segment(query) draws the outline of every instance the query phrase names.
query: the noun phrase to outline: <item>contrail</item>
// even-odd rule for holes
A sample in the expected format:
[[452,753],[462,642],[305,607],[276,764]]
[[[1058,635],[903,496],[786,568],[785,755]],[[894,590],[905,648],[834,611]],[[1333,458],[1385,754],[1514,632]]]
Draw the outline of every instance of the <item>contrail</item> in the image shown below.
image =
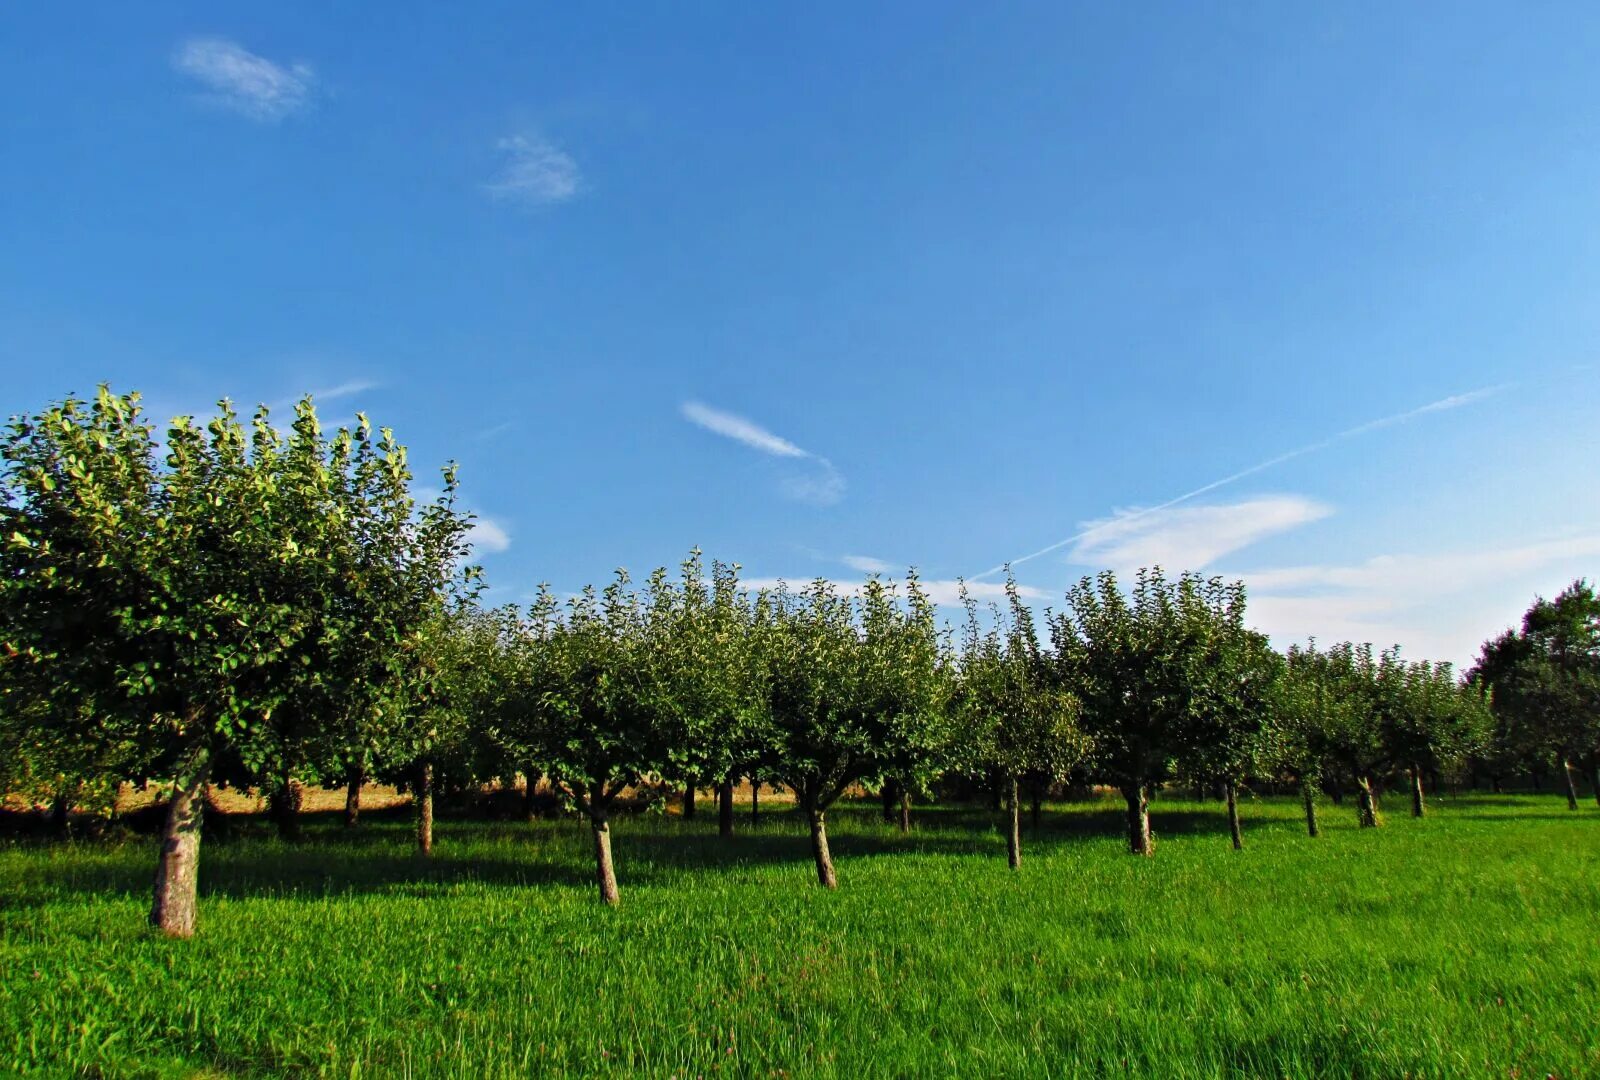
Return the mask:
[[1384,428],[1397,425],[1426,414],[1450,410],[1480,401],[1510,388],[1515,383],[1503,383],[1437,400],[1413,409],[1360,424],[1318,441],[1278,455],[1156,505],[1106,520],[1038,550],[993,567],[973,576],[975,581],[1050,553],[1100,532],[1114,524],[1119,526],[1162,511],[1293,459],[1328,448],[1343,441]]

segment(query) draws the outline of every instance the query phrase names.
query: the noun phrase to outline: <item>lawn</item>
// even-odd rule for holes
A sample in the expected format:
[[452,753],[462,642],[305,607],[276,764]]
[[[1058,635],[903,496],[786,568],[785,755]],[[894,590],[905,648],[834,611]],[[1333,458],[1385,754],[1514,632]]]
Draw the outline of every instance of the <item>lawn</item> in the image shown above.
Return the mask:
[[1546,795],[1441,797],[1419,822],[1392,798],[1384,829],[1356,830],[1353,806],[1323,807],[1324,837],[1306,838],[1294,800],[1248,800],[1245,851],[1230,850],[1220,804],[1158,800],[1154,859],[1122,854],[1120,802],[1047,806],[1041,829],[1025,832],[1023,870],[1008,872],[998,823],[984,810],[919,808],[912,834],[903,837],[864,804],[829,815],[841,889],[817,889],[802,820],[777,808],[731,841],[718,840],[714,815],[625,817],[613,827],[623,906],[608,911],[595,900],[588,830],[579,820],[506,824],[442,820],[432,861],[413,856],[406,817],[373,817],[349,837],[330,819],[313,823],[303,844],[285,845],[256,829],[203,851],[201,933],[193,941],[163,940],[144,928],[155,841],[0,846],[0,1054],[20,1075],[148,1077],[857,1076],[1600,1076],[1600,811]]

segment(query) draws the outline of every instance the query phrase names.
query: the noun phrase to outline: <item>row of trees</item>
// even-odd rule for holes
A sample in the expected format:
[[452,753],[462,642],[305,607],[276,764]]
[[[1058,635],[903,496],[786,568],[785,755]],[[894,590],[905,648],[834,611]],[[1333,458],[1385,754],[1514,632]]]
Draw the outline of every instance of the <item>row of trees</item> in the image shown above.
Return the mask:
[[[203,789],[214,779],[264,787],[283,829],[292,830],[299,783],[345,784],[351,825],[367,779],[403,782],[416,794],[419,850],[431,850],[433,791],[522,777],[528,791],[543,778],[590,822],[601,898],[618,902],[609,820],[622,793],[651,781],[718,789],[720,830],[733,832],[733,786],[739,778],[790,788],[807,820],[819,883],[836,885],[826,813],[853,786],[906,794],[948,777],[998,790],[1007,809],[1010,865],[1021,863],[1020,794],[1070,778],[1115,786],[1127,801],[1129,850],[1149,856],[1151,792],[1171,781],[1222,789],[1234,846],[1242,846],[1237,793],[1252,778],[1300,784],[1310,835],[1317,835],[1315,789],[1355,789],[1362,825],[1378,825],[1374,786],[1400,773],[1410,778],[1413,814],[1424,813],[1423,776],[1496,754],[1497,733],[1554,730],[1552,716],[1583,706],[1576,690],[1596,656],[1593,614],[1574,615],[1566,598],[1559,634],[1542,616],[1463,681],[1449,669],[1350,644],[1277,653],[1247,625],[1241,585],[1145,570],[1127,590],[1110,573],[1080,582],[1040,624],[1009,582],[1002,605],[967,604],[965,627],[952,638],[913,573],[902,587],[875,579],[850,596],[825,581],[753,592],[740,586],[736,566],[690,558],[636,586],[625,574],[562,602],[546,588],[528,608],[482,608],[452,469],[433,503],[415,502],[405,452],[387,430],[321,431],[309,400],[281,432],[262,409],[245,425],[227,407],[203,429],[181,419],[159,441],[133,397],[102,392],[11,423],[1,449],[0,521],[0,788],[54,791],[59,806],[132,776],[172,779],[151,920],[169,934],[192,934]],[[1559,753],[1592,762],[1596,743],[1576,728]]]

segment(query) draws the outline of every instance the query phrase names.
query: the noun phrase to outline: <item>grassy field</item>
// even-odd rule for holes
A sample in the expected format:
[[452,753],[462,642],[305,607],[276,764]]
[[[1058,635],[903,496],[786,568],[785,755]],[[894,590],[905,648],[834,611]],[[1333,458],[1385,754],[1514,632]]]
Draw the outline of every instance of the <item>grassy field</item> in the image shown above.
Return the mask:
[[864,805],[830,815],[842,887],[833,895],[816,889],[802,822],[779,811],[728,843],[715,837],[715,816],[624,818],[614,828],[624,904],[609,911],[595,901],[587,831],[576,820],[528,824],[440,823],[436,856],[424,864],[410,852],[406,818],[374,819],[348,838],[329,820],[296,847],[258,836],[205,846],[200,937],[188,942],[159,940],[143,928],[155,843],[12,845],[0,848],[0,1058],[21,1075],[150,1077],[853,1076],[1600,1076],[1600,810],[1568,811],[1557,796],[1461,796],[1415,822],[1393,805],[1383,830],[1357,831],[1352,807],[1324,807],[1325,837],[1308,840],[1289,799],[1247,802],[1247,850],[1230,850],[1219,804],[1156,803],[1157,854],[1151,861],[1122,855],[1118,804],[1048,807],[1042,829],[1026,835],[1023,871],[1007,871],[1002,836],[983,811],[918,810],[916,831],[901,837]]

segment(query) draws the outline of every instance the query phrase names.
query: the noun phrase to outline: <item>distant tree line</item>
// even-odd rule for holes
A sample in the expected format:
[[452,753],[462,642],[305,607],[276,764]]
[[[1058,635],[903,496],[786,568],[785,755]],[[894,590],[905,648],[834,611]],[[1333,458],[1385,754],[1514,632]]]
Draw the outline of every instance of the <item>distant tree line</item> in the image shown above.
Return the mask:
[[227,405],[203,427],[181,418],[158,436],[133,396],[102,389],[92,401],[68,400],[8,425],[0,452],[0,786],[67,809],[108,799],[122,781],[158,778],[171,784],[150,920],[169,935],[193,933],[204,792],[214,781],[261,788],[283,833],[294,836],[302,784],[346,787],[346,824],[357,825],[363,784],[394,781],[413,792],[419,852],[432,850],[433,793],[495,782],[547,785],[590,823],[601,899],[619,901],[609,822],[623,793],[658,782],[718,793],[719,832],[734,832],[733,788],[741,780],[790,789],[808,824],[818,883],[836,886],[827,812],[850,790],[879,790],[906,826],[910,794],[953,783],[994,792],[1006,810],[1009,865],[1021,864],[1020,803],[1064,782],[1114,787],[1126,801],[1128,850],[1151,855],[1150,799],[1164,784],[1194,785],[1224,798],[1233,847],[1243,847],[1239,793],[1250,784],[1293,785],[1302,793],[1309,836],[1318,836],[1317,796],[1353,793],[1361,826],[1380,825],[1378,791],[1402,778],[1415,816],[1441,777],[1473,781],[1556,769],[1576,809],[1573,770],[1600,767],[1600,603],[1584,581],[1530,609],[1521,627],[1491,641],[1467,675],[1363,644],[1292,647],[1281,655],[1247,625],[1241,584],[1146,569],[1128,587],[1109,573],[1082,580],[1040,623],[1008,579],[1004,603],[983,607],[967,596],[964,626],[948,632],[913,571],[902,584],[874,578],[848,596],[824,580],[754,591],[740,585],[737,566],[690,557],[636,585],[625,572],[563,601],[545,587],[529,607],[484,608],[453,467],[432,501],[417,501],[405,450],[386,428],[321,429],[309,398],[280,430],[263,408],[244,422]]

